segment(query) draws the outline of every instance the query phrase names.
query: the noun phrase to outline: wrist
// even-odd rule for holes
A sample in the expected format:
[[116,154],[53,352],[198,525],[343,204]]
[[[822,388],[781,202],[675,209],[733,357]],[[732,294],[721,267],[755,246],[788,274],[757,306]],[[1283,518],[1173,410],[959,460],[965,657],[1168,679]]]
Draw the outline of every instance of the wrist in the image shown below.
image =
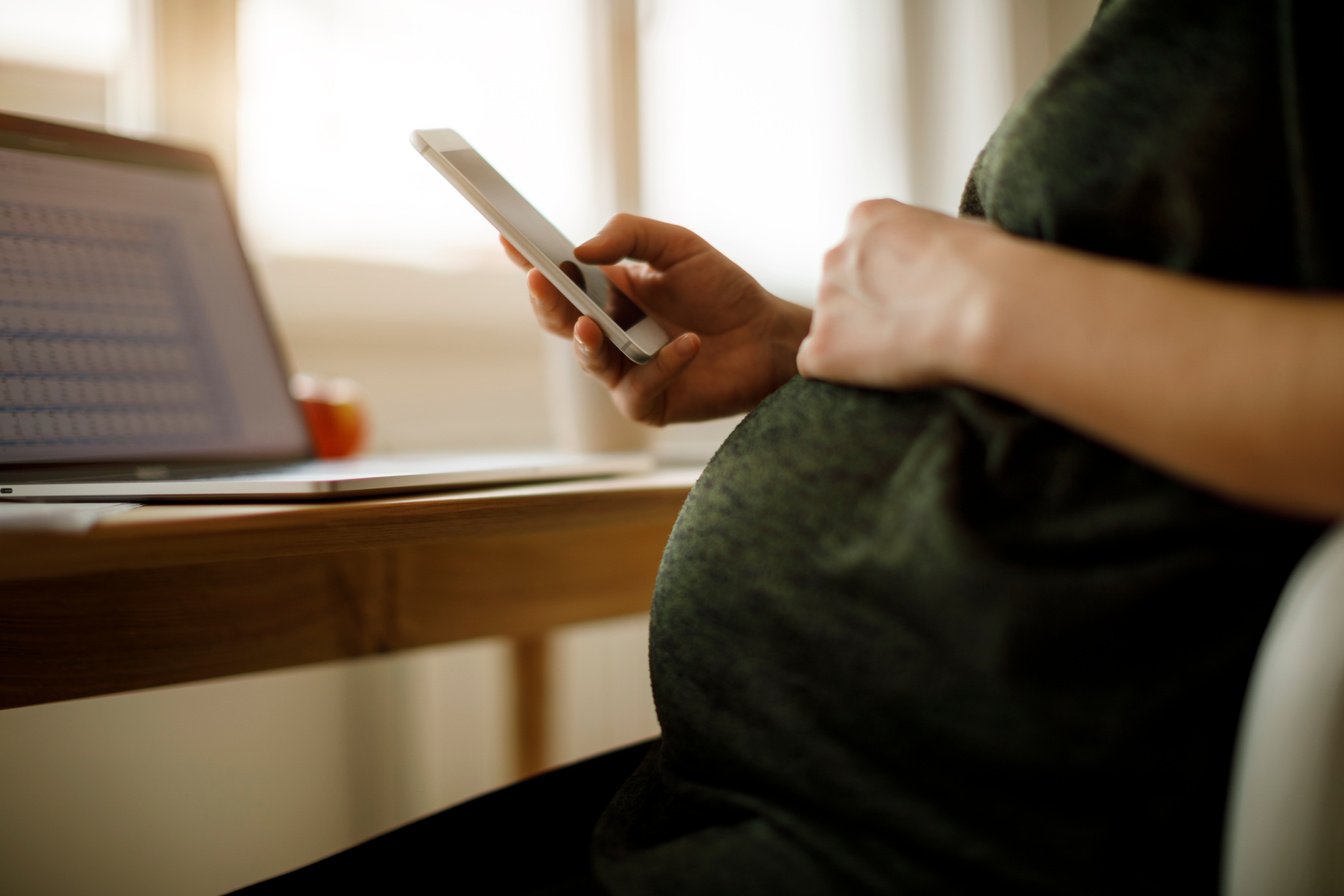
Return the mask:
[[1019,306],[1025,292],[1017,281],[1025,266],[1029,271],[1034,266],[1019,254],[1032,249],[1022,241],[999,231],[987,229],[975,235],[979,242],[965,257],[965,284],[940,340],[936,354],[941,360],[939,374],[943,379],[991,389],[995,387],[1005,344],[1011,340],[1014,313],[1022,310]]
[[[1110,282],[1117,272],[1128,274],[1127,269],[1098,264],[1098,258],[1035,240],[995,231],[978,248],[972,261],[976,274],[966,291],[949,357],[953,365],[950,378],[1020,401],[1028,401],[1038,388],[1044,371],[1058,360],[1061,348],[1086,353],[1101,350],[1104,325],[1108,315],[1101,297],[1115,290]],[[1078,291],[1083,283],[1091,294],[1087,315],[1078,315]]]

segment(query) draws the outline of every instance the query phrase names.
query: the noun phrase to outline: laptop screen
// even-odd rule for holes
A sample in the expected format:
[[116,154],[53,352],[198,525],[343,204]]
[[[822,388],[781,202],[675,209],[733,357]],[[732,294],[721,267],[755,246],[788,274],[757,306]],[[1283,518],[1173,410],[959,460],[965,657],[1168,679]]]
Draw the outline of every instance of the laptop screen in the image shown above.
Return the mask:
[[209,157],[191,151],[0,115],[0,464],[295,458],[309,454],[309,442],[298,410],[287,393],[285,368],[253,283],[218,176]]

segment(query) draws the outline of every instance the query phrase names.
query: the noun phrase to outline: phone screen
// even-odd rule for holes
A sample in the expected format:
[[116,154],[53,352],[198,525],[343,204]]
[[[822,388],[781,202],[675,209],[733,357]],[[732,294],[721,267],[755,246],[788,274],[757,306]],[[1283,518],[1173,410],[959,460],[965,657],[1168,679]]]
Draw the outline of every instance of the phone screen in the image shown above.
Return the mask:
[[627,328],[638,322],[642,316],[638,309],[615,288],[597,267],[580,263],[574,258],[572,245],[566,237],[534,208],[527,200],[475,151],[468,149],[443,152],[444,157],[470,180],[498,212],[509,221],[548,258],[552,261],[622,328]]

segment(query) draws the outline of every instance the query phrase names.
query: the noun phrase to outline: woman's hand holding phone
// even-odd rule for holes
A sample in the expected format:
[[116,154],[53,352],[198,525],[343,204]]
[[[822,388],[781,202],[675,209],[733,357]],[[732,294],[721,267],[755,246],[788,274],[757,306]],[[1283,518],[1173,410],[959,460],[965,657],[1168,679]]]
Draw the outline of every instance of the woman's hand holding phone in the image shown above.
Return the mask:
[[[795,355],[809,327],[810,311],[772,295],[740,268],[694,233],[682,227],[631,215],[617,215],[593,238],[576,248],[575,255],[584,264],[602,265],[613,284],[665,329],[671,341],[648,365],[635,365],[611,344],[593,321],[581,315],[544,276],[503,239],[510,258],[528,272],[527,283],[536,316],[544,330],[573,338],[580,366],[607,386],[618,408],[631,419],[654,425],[701,420],[747,411],[796,372]],[[630,258],[635,264],[617,264]]]

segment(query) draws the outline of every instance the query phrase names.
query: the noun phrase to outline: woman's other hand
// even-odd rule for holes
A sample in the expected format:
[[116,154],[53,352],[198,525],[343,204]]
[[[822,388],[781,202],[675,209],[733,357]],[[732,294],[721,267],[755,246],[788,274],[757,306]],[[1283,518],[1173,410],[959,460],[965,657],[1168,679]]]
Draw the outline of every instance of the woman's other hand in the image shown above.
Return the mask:
[[843,242],[828,254],[810,334],[799,348],[798,367],[804,375],[886,390],[946,381],[962,383],[1007,397],[1164,470],[1235,499],[1280,512],[1335,518],[1344,512],[1344,296],[1215,281],[1012,236],[983,222],[957,219],[887,200],[857,206]]
[[797,353],[798,370],[808,377],[868,387],[890,389],[926,385],[956,377],[964,354],[972,349],[988,301],[987,282],[976,262],[981,242],[998,233],[983,222],[958,219],[891,200],[872,200],[858,205],[851,214],[844,240],[827,253],[810,332]]

